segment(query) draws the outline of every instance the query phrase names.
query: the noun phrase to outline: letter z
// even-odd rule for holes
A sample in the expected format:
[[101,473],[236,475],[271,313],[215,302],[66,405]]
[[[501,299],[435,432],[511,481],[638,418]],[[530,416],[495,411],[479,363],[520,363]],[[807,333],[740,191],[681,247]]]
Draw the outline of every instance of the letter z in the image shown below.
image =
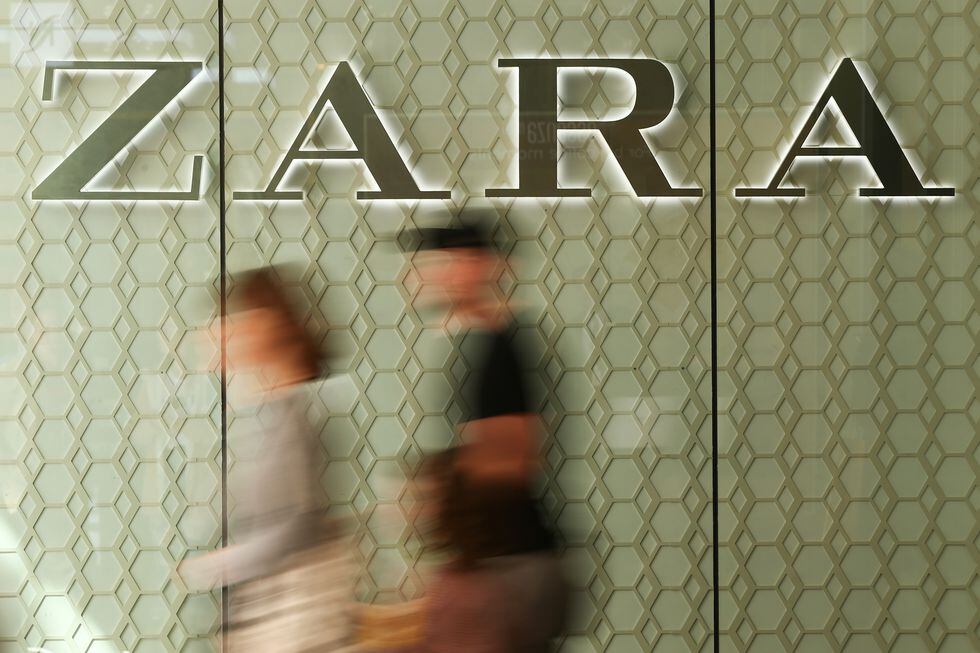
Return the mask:
[[111,70],[153,70],[148,79],[130,96],[44,179],[33,191],[32,199],[39,200],[195,200],[200,198],[203,155],[194,155],[191,191],[114,191],[83,190],[126,146],[158,116],[203,69],[203,63],[172,61],[161,62],[91,61],[47,61],[44,75],[42,101],[52,100],[55,72],[61,70],[74,71]]

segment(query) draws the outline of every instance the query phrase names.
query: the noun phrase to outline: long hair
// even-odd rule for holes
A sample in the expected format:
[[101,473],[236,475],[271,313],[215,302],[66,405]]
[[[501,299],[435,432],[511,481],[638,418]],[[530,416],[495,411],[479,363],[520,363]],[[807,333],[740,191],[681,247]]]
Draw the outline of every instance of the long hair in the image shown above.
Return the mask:
[[470,568],[489,558],[514,552],[521,544],[524,534],[520,530],[520,514],[528,501],[525,490],[505,483],[496,483],[474,480],[457,465],[459,448],[455,447],[429,457],[423,464],[420,473],[436,484],[435,532],[438,547],[455,553],[457,564],[463,568]]
[[282,271],[272,267],[264,267],[249,271],[241,276],[233,291],[231,305],[233,311],[244,311],[258,309],[271,310],[279,316],[281,325],[277,340],[285,351],[290,350],[297,355],[297,359],[307,371],[306,378],[311,379],[320,376],[325,360],[325,355],[319,338],[307,319],[303,318],[291,298],[286,286],[281,280]]

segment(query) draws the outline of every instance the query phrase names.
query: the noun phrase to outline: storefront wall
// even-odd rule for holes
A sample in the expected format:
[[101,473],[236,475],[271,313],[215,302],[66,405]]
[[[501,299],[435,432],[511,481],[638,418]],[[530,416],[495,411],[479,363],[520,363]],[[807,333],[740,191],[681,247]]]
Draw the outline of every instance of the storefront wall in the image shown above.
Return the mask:
[[[719,346],[720,593],[723,637],[730,650],[885,651],[966,651],[976,648],[976,486],[978,430],[978,229],[977,53],[977,17],[963,14],[971,3],[894,3],[732,3],[718,15],[719,235]],[[766,186],[842,59],[850,57],[925,187],[955,188],[955,196],[938,198],[861,198],[859,189],[879,185],[867,162],[847,159],[815,159],[797,164],[782,185],[807,187],[807,197],[792,201],[736,198],[735,188]],[[815,127],[813,143],[853,144],[854,135],[828,121]],[[844,102],[828,111],[838,116]]]
[[[371,0],[360,2],[212,1],[7,3],[0,6],[3,95],[0,111],[0,469],[0,650],[213,650],[222,619],[220,594],[191,594],[174,572],[180,560],[235,537],[237,463],[262,417],[240,401],[248,380],[229,377],[225,414],[210,324],[216,313],[222,277],[264,264],[287,264],[302,277],[315,322],[328,329],[333,371],[350,382],[322,385],[313,409],[327,462],[321,474],[335,513],[355,519],[365,570],[357,591],[362,601],[387,602],[421,595],[427,568],[420,541],[404,520],[413,503],[404,485],[422,457],[448,443],[461,409],[452,392],[465,381],[469,362],[419,300],[419,282],[395,242],[401,228],[436,224],[449,208],[489,209],[495,237],[513,263],[499,282],[539,354],[533,377],[547,431],[542,503],[558,527],[575,589],[574,614],[561,651],[708,651],[760,651],[962,651],[978,649],[977,624],[978,271],[978,19],[967,2],[718,3],[682,1]],[[521,171],[538,164],[520,138],[521,68],[500,60],[594,59],[558,72],[559,120],[607,121],[638,112],[631,76],[601,60],[657,60],[667,67],[656,92],[673,94],[670,113],[644,136],[670,187],[700,190],[685,197],[642,197],[598,132],[562,130],[557,140],[561,188],[589,188],[589,197],[487,197],[487,190],[521,187]],[[866,159],[831,155],[798,163],[772,185],[807,189],[804,198],[736,197],[736,188],[765,188],[848,58],[924,188],[952,187],[953,197],[865,197],[858,189],[880,185]],[[150,70],[54,71],[48,98],[44,72],[63,62],[198,62],[190,81],[102,172],[88,153],[96,198],[58,198],[59,165],[148,78]],[[348,73],[364,92],[407,170],[421,191],[449,191],[450,199],[364,199],[391,174],[359,160],[297,161],[279,183],[275,175],[287,151],[349,148],[351,130],[333,96],[313,130],[303,127],[330,81]],[[845,92],[829,102],[832,119],[817,121],[804,147],[864,145]],[[188,199],[111,195],[193,189],[194,156],[203,156],[201,187]],[[299,192],[298,200],[243,196],[263,190]]]
[[[218,156],[217,88],[203,73],[97,177],[94,189],[191,189],[192,155],[204,155],[209,170],[198,201],[37,201],[31,198],[37,186],[145,80],[147,71],[53,71],[58,61],[191,61],[216,66],[215,2],[120,3],[88,2],[0,2],[2,117],[0,252],[0,619],[0,651],[199,650],[220,622],[219,605],[211,595],[189,595],[172,571],[190,551],[214,546],[220,533],[220,386],[207,361],[215,354],[198,333],[212,318],[220,255],[216,175]],[[53,72],[50,100],[43,93],[46,66]]]

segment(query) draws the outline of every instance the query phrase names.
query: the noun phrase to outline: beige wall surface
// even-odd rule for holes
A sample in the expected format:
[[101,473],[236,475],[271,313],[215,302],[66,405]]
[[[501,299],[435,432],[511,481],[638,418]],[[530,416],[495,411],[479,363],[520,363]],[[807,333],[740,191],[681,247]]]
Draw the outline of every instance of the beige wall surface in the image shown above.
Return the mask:
[[[424,593],[432,563],[408,522],[413,500],[405,484],[425,454],[446,446],[465,407],[454,390],[465,383],[471,363],[420,298],[418,280],[394,241],[401,228],[433,225],[461,207],[488,210],[494,238],[512,263],[498,282],[537,353],[530,375],[546,430],[542,506],[559,531],[575,595],[572,620],[560,651],[712,651],[716,598],[722,651],[965,651],[979,649],[977,581],[980,293],[978,17],[970,3],[897,1],[719,2],[714,23],[704,0],[150,0],[61,0],[0,3],[0,645],[0,651],[215,651],[221,619],[220,595],[190,593],[175,573],[177,562],[218,545],[227,515],[234,540],[242,463],[265,415],[247,406],[248,378],[230,377],[224,435],[216,347],[208,335],[224,267],[232,284],[240,272],[264,264],[288,264],[301,277],[314,324],[327,328],[335,381],[316,386],[311,414],[326,460],[320,472],[333,512],[356,522],[360,600],[389,603]],[[591,189],[591,197],[487,198],[486,189],[517,187],[524,159],[519,149],[519,71],[499,59],[594,58],[597,65],[558,72],[559,119],[607,121],[634,111],[635,86],[627,75],[601,67],[601,59],[652,59],[667,65],[674,87],[672,110],[643,137],[672,187],[703,189],[700,197],[639,198],[598,131],[559,132],[559,185]],[[953,198],[862,197],[858,189],[879,184],[872,167],[861,157],[809,158],[776,183],[807,189],[803,198],[740,198],[734,189],[767,186],[837,69],[849,57],[923,186],[955,188]],[[420,190],[450,192],[450,199],[364,200],[389,170],[370,170],[363,160],[296,161],[275,187],[301,198],[279,201],[237,195],[266,189],[340,64],[348,65]],[[146,82],[152,70],[59,70],[47,99],[44,78],[51,61],[152,62],[200,62],[202,70],[163,107],[83,189],[106,198],[34,199],[33,192]],[[350,148],[350,134],[330,103],[302,143],[305,150]],[[805,146],[854,146],[854,131],[832,101]],[[195,156],[203,157],[200,199],[111,197],[111,193],[191,190]],[[712,506],[719,508],[718,587],[714,587]],[[223,516],[221,469],[229,465],[229,514]],[[712,458],[712,398],[717,398],[718,450]],[[712,322],[712,262],[716,265],[717,323]],[[712,336],[717,337],[717,385],[712,384]],[[717,130],[716,167],[710,157],[712,124]]]

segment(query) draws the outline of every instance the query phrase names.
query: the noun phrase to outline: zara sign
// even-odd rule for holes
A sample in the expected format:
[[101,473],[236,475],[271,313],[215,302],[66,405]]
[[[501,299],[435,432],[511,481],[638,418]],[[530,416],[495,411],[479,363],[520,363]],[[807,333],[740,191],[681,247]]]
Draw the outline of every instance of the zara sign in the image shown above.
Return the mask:
[[[703,196],[703,189],[673,187],[642,132],[663,122],[673,109],[675,89],[669,69],[660,61],[648,59],[499,59],[498,66],[518,69],[518,131],[519,167],[517,188],[487,188],[486,197],[507,198],[590,197],[591,188],[564,188],[558,184],[559,132],[577,130],[598,132],[639,198],[679,198]],[[794,198],[804,196],[805,188],[781,186],[793,163],[803,157],[862,157],[870,164],[881,186],[858,189],[863,197],[929,197],[954,195],[954,189],[924,187],[851,59],[842,59],[771,178],[761,186],[735,189],[736,198]],[[348,62],[340,62],[263,190],[233,192],[237,200],[302,200],[303,191],[281,187],[293,162],[347,159],[363,161],[379,189],[358,191],[357,199],[413,200],[450,199],[449,190],[421,190]],[[196,200],[201,198],[203,155],[194,156],[190,191],[99,191],[86,186],[205,69],[201,62],[54,61],[46,63],[42,100],[53,100],[54,76],[58,71],[152,70],[151,76],[48,175],[32,192],[33,200]],[[565,121],[558,117],[558,74],[561,69],[616,69],[630,77],[635,88],[633,108],[624,116],[613,120]],[[833,101],[857,142],[850,146],[805,144],[829,102]],[[344,150],[303,149],[315,128],[329,102],[355,147]]]

